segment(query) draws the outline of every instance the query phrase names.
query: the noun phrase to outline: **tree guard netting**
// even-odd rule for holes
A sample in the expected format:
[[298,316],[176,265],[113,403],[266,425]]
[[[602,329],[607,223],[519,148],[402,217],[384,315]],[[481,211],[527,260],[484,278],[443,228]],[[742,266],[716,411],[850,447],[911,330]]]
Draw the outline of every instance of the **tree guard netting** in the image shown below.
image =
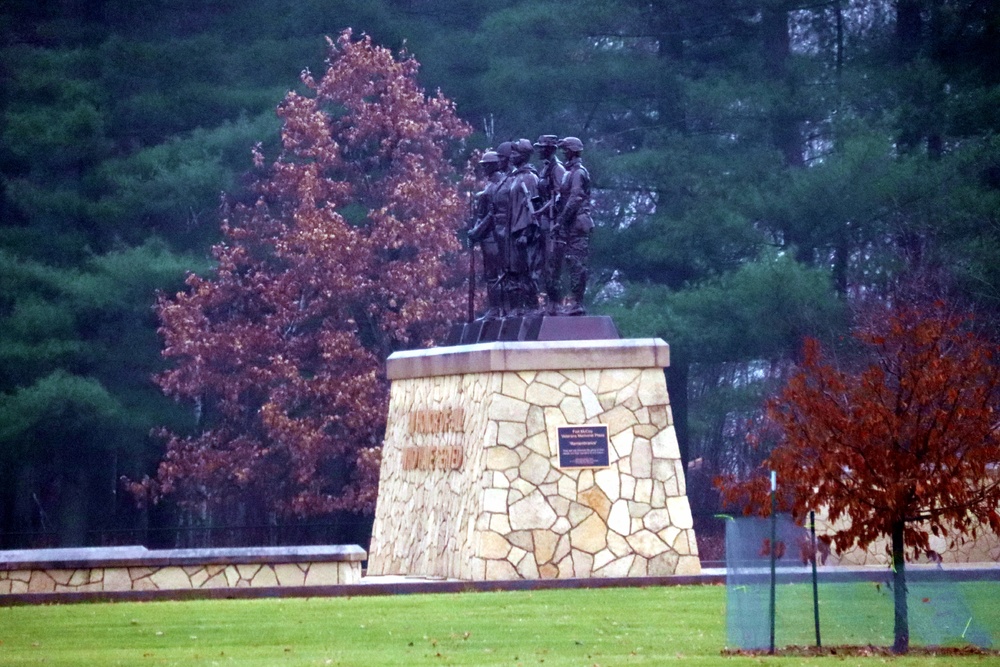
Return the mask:
[[[770,647],[771,519],[756,518],[734,518],[727,521],[726,534],[727,584],[727,648],[764,651]],[[820,627],[823,645],[892,645],[894,610],[891,570],[868,567],[820,566],[818,580]],[[976,581],[961,581],[961,573],[934,565],[907,565],[908,610],[911,645],[934,646],[972,645],[992,649],[993,641],[989,631],[977,619],[988,610],[989,603],[972,594]],[[793,523],[789,516],[779,516],[776,523],[775,560],[775,647],[807,646],[816,644],[811,564],[812,542],[809,530]]]

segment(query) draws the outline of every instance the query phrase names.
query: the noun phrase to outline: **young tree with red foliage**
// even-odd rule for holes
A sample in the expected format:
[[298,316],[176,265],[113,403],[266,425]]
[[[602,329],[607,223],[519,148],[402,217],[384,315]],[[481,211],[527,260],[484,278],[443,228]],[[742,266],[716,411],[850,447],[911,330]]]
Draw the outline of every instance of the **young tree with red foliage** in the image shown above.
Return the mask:
[[929,535],[952,535],[957,541],[975,535],[982,525],[1000,533],[1000,469],[1000,374],[994,345],[972,331],[972,316],[953,313],[942,300],[931,304],[900,303],[854,332],[870,361],[859,370],[842,370],[829,361],[816,340],[806,341],[803,361],[780,395],[767,403],[767,415],[779,441],[762,467],[762,474],[747,481],[719,480],[727,501],[742,504],[747,512],[769,512],[767,471],[775,470],[781,483],[780,502],[800,522],[810,510],[825,509],[840,528],[831,537],[837,551],[866,547],[882,536],[890,537],[895,611],[894,652],[908,651],[909,637],[904,559],[929,551]]
[[277,111],[283,122],[281,155],[268,167],[257,148],[256,201],[225,210],[224,241],[213,249],[218,266],[214,277],[188,276],[188,291],[160,299],[158,308],[165,355],[175,366],[157,379],[166,394],[195,403],[203,431],[188,437],[164,432],[168,449],[155,477],[133,487],[156,498],[171,495],[190,506],[218,511],[234,505],[261,516],[311,516],[335,511],[372,512],[377,488],[379,449],[384,430],[388,388],[383,361],[395,349],[429,345],[462,310],[461,276],[457,274],[458,230],[463,224],[462,176],[449,164],[447,151],[471,132],[444,96],[427,97],[414,81],[419,64],[409,56],[398,59],[366,37],[354,41],[348,29],[330,47],[327,73],[318,81],[305,71],[302,79],[310,94],[289,93]]

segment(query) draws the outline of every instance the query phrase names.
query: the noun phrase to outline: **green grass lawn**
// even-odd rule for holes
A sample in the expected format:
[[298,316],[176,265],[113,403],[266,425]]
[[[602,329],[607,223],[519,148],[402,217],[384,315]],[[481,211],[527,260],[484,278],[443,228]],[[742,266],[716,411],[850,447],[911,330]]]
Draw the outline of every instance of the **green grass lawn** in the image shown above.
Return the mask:
[[[1000,665],[1000,656],[870,658],[730,657],[720,655],[726,643],[726,588],[719,586],[689,587],[556,590],[529,592],[410,595],[383,597],[239,600],[57,605],[0,608],[0,665],[129,665],[375,666],[380,665],[576,665],[803,665]],[[874,609],[861,595],[856,609],[833,610],[828,602],[822,603],[824,643],[828,645],[879,640],[890,643],[884,634],[892,619],[859,619],[860,609]],[[962,585],[971,605],[993,635],[1000,638],[1000,584],[991,582]],[[810,629],[813,617],[807,604],[797,609],[790,601],[786,607]],[[856,635],[867,631],[869,639]]]

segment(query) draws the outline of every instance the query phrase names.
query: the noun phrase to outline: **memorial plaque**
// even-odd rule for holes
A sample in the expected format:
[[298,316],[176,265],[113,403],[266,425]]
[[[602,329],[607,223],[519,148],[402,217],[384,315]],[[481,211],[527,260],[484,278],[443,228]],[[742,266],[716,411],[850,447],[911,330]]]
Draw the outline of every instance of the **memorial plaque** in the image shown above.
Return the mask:
[[563,426],[557,427],[559,462],[559,468],[604,468],[609,466],[609,452],[608,429],[606,425],[587,425],[583,426]]

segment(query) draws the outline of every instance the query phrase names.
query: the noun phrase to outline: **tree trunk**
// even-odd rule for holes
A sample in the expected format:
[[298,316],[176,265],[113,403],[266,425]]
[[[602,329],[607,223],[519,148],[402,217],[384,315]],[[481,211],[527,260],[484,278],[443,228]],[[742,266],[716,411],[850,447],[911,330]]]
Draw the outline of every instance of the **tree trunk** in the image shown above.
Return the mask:
[[894,641],[892,649],[895,654],[902,654],[908,652],[909,644],[908,610],[905,568],[904,537],[905,522],[899,521],[893,525],[892,534],[892,558],[894,605],[895,612],[894,619]]

